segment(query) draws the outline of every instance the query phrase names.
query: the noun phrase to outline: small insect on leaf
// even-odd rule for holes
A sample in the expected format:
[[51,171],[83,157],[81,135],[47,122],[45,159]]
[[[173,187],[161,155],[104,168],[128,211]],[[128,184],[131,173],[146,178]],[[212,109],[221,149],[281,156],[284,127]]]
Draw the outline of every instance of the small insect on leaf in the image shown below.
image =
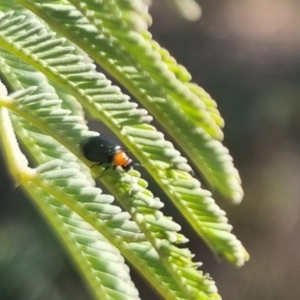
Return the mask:
[[[119,166],[126,172],[130,171],[134,165],[132,159],[128,157],[127,153],[123,150],[121,146],[110,140],[99,136],[96,136],[88,138],[81,143],[81,149],[85,157],[90,160],[97,163],[97,165],[106,164],[112,165],[113,169]],[[100,177],[104,174],[104,172],[110,167],[108,166],[104,171]]]

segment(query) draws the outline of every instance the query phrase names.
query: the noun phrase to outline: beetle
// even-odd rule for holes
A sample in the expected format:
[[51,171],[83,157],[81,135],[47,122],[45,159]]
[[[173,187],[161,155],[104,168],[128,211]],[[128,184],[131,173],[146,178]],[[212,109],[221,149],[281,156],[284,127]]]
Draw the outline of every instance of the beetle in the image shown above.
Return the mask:
[[[80,143],[81,150],[86,158],[92,161],[97,163],[97,165],[106,164],[113,165],[113,170],[119,166],[126,172],[132,169],[134,165],[132,159],[128,157],[127,153],[122,149],[122,147],[114,142],[99,135],[100,136],[94,136],[89,138]],[[104,173],[109,167],[108,165],[103,172],[100,177],[104,174]]]

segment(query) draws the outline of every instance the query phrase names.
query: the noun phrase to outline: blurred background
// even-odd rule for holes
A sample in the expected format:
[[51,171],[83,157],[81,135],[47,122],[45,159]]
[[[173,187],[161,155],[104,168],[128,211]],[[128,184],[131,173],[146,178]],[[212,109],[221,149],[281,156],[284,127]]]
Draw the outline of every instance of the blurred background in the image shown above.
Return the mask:
[[[217,202],[227,213],[234,232],[250,253],[251,259],[244,267],[237,269],[225,262],[219,262],[203,243],[199,242],[172,206],[167,207],[164,213],[175,216],[175,220],[183,225],[185,234],[190,237],[189,247],[204,264],[202,269],[213,277],[224,300],[300,300],[300,240],[299,236],[300,220],[300,63],[300,1],[296,0],[200,0],[202,15],[199,21],[191,22],[181,17],[168,0],[154,0],[150,10],[154,21],[151,31],[155,39],[189,70],[195,82],[204,88],[217,102],[225,122],[225,145],[229,148],[242,177],[245,196],[241,206],[233,207],[221,202]],[[78,300],[91,298],[53,233],[39,214],[19,188],[15,188],[1,156],[0,171],[0,300]],[[143,299],[156,299],[146,285],[133,273],[134,280],[139,288]]]

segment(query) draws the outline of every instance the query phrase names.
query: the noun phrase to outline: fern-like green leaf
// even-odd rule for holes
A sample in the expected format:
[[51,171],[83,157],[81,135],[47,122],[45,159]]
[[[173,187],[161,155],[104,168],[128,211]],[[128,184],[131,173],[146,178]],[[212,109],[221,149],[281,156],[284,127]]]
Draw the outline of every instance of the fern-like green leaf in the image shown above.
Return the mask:
[[[17,106],[13,107],[9,107],[14,111],[30,119],[32,124],[23,124],[22,129],[30,130],[34,132],[34,138],[37,142],[37,146],[43,146],[47,149],[46,153],[52,155],[55,147],[51,146],[51,143],[47,142],[45,143],[43,138],[39,139],[37,135],[36,128],[32,128],[34,124],[37,124],[39,128],[43,129],[47,132],[52,136],[57,136],[56,132],[51,132],[50,128],[53,126],[55,130],[65,131],[66,135],[70,133],[70,128],[72,128],[72,131],[76,130],[81,132],[79,135],[84,135],[81,131],[86,129],[84,128],[78,128],[74,127],[74,117],[68,118],[67,112],[63,113],[64,111],[56,107],[56,112],[52,110],[57,106],[58,102],[52,100],[50,101],[43,101],[43,97],[48,96],[48,100],[50,100],[49,95],[44,93],[39,95],[35,95],[27,94],[32,90],[32,88],[26,91],[21,91],[15,94],[14,95],[14,100],[13,104]],[[145,218],[149,225],[152,224],[152,227],[142,229],[147,230],[151,230],[154,226],[157,237],[160,236],[162,237],[167,236],[163,234],[166,229],[170,231],[166,233],[169,238],[170,235],[174,241],[182,239],[180,236],[176,237],[176,234],[171,234],[171,231],[174,230],[174,224],[162,218],[161,221],[149,217]],[[141,212],[141,210],[144,211],[146,206],[148,209],[146,211],[149,215],[149,208],[151,212],[155,207],[159,208],[157,201],[151,201],[148,193],[148,197],[140,193],[141,200],[137,197],[135,203],[138,204],[136,218]],[[212,288],[212,283],[205,277],[201,278],[201,273],[196,272],[197,276],[193,276],[200,282],[204,281],[203,282],[203,290],[212,295],[211,297],[215,297],[213,295],[215,292],[215,288]],[[168,251],[173,251],[175,255],[169,256],[171,257],[179,254],[174,252],[174,247],[168,246],[168,243],[164,242],[164,247],[161,246],[160,253],[168,253]],[[178,264],[182,265],[182,260],[178,260],[172,263],[173,267],[179,268]],[[37,123],[39,119],[44,119],[48,121],[47,125],[48,129],[44,128],[47,126],[41,122]],[[99,214],[99,206],[89,205],[89,209],[95,209]],[[187,260],[189,261],[190,254],[186,253],[185,255]],[[49,102],[53,105],[52,109],[48,109]],[[33,75],[30,79],[27,75],[27,80],[35,80]],[[58,182],[63,184],[67,183],[63,179]],[[62,144],[67,144],[63,140],[58,138]],[[119,183],[114,182],[114,190]],[[61,127],[56,127],[59,123],[60,120],[62,125]],[[2,56],[8,59],[9,55],[7,54]],[[70,124],[66,128],[64,124]],[[105,214],[101,214],[101,218],[103,218]],[[203,291],[197,291],[197,293],[203,293]],[[17,74],[18,72],[13,71],[13,74]],[[43,107],[43,104],[46,105],[47,109]],[[40,107],[36,104],[40,102]],[[64,173],[66,177],[69,173]],[[76,184],[79,184],[79,182],[75,180]],[[190,292],[195,293],[194,289]],[[27,109],[28,105],[31,109]],[[122,226],[119,230],[123,230]],[[128,234],[124,237],[128,238]],[[147,248],[151,248],[150,244]],[[141,268],[142,271],[146,268]],[[133,201],[131,205],[135,204]],[[158,272],[159,275],[162,271]],[[16,109],[18,105],[19,109]],[[73,152],[77,152],[74,149]],[[84,187],[87,184],[83,184]],[[112,222],[114,221],[112,217]],[[162,267],[160,265],[160,270]],[[71,135],[74,136],[74,133]],[[148,204],[151,202],[151,205]],[[160,231],[157,229],[160,228]],[[187,265],[184,268],[186,269]],[[141,220],[139,223],[141,224]],[[192,265],[191,263],[188,264]]]
[[[51,43],[38,42],[24,53],[20,53],[20,57],[33,64],[51,78],[59,83],[63,82],[63,86],[71,92],[86,108],[90,110],[116,132],[149,171],[155,174],[154,177],[186,217],[194,228],[205,240],[215,252],[238,265],[241,265],[246,257],[245,251],[234,235],[230,234],[231,226],[226,225],[228,219],[218,217],[224,213],[220,210],[206,210],[205,213],[210,215],[211,224],[201,221],[199,212],[194,209],[187,209],[186,193],[193,195],[202,205],[206,201],[207,193],[203,199],[200,187],[196,183],[180,194],[177,183],[175,179],[182,177],[190,183],[190,175],[185,175],[175,170],[169,173],[168,168],[173,165],[179,168],[190,171],[185,159],[181,157],[179,152],[174,150],[172,144],[164,142],[163,136],[152,127],[148,125],[138,125],[148,119],[143,110],[135,109],[134,103],[128,102],[128,98],[120,93],[116,87],[110,86],[107,80],[93,71],[93,66],[78,62],[69,63],[68,58],[72,57],[72,53],[63,52],[64,54],[60,60],[60,64],[50,65],[47,58],[55,44],[55,49],[70,49],[63,46],[63,40],[52,38]],[[17,43],[8,41],[4,36],[3,42],[7,44],[7,49],[12,49],[16,55],[19,54],[18,48],[18,44],[23,45],[22,41]],[[213,237],[211,231],[214,231],[214,223],[221,223],[217,230],[227,231],[227,235],[221,235],[217,232],[218,238]],[[71,148],[63,137],[59,138],[56,133],[56,138],[69,149]],[[132,210],[129,205],[124,203],[127,211]],[[16,21],[18,25],[21,16],[18,16]],[[190,188],[198,190],[199,192],[189,190]],[[79,148],[74,154],[79,155]],[[40,40],[32,36],[31,39]],[[78,145],[81,140],[76,140]],[[111,186],[111,191],[116,190]],[[44,126],[45,131],[49,127]],[[66,61],[62,59],[67,56]]]
[[[193,262],[191,251],[177,246],[188,241],[180,232],[180,226],[160,211],[164,204],[147,189],[147,184],[136,170],[120,174],[110,169],[101,177],[101,182],[114,196],[126,212],[111,202],[115,199],[109,195],[103,195],[100,189],[94,187],[95,183],[91,175],[99,177],[104,170],[102,166],[93,167],[93,163],[84,157],[79,146],[82,141],[99,133],[89,131],[84,119],[84,109],[108,126],[139,160],[186,218],[191,225],[215,253],[240,267],[249,257],[242,245],[232,233],[225,213],[217,206],[209,191],[202,189],[200,183],[191,176],[192,170],[187,161],[162,134],[149,124],[152,118],[145,109],[141,109],[100,73],[96,72],[96,65],[87,57],[86,53],[120,81],[142,103],[176,140],[213,189],[234,202],[240,202],[242,195],[239,175],[226,148],[221,144],[223,121],[215,103],[205,91],[191,81],[190,74],[172,58],[168,52],[152,40],[147,28],[151,21],[146,7],[141,1],[123,0],[102,1],[16,0],[43,19],[58,32],[61,37],[30,12],[13,2],[9,4],[0,2],[0,75],[13,93],[8,96],[0,96],[0,106],[2,117],[0,124],[13,138],[3,136],[10,168],[15,177],[32,197],[55,228],[84,275],[96,297],[103,299],[139,299],[120,252],[165,299],[220,299],[212,279],[198,270],[200,264]],[[29,155],[38,166],[35,170],[28,167],[25,159],[21,165],[9,155],[9,148],[22,156],[14,135],[13,129]],[[123,267],[118,275],[116,267],[119,262]],[[108,249],[112,252],[107,261]]]
[[[21,3],[42,17],[61,33],[76,43],[90,55],[103,67],[125,85],[161,123],[175,139],[189,157],[195,162],[195,166],[204,176],[212,188],[237,204],[242,199],[243,193],[241,188],[239,175],[232,163],[232,159],[227,150],[221,143],[213,143],[211,137],[222,139],[222,134],[219,128],[223,123],[219,116],[216,118],[216,110],[207,109],[205,103],[190,87],[188,82],[190,75],[180,67],[176,67],[174,59],[165,60],[161,52],[166,53],[156,49],[156,44],[151,41],[151,36],[148,32],[138,33],[130,30],[130,26],[122,18],[122,12],[114,1],[97,3],[92,0],[84,2],[75,0],[70,1],[76,8],[66,2],[62,4],[56,1],[43,1],[17,0]],[[96,47],[99,51],[95,52]]]

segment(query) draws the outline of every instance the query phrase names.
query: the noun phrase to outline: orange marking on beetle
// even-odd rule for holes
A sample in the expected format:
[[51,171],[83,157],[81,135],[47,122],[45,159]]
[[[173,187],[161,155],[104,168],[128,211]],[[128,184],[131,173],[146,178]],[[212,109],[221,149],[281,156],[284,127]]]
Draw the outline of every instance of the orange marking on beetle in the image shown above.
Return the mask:
[[123,150],[119,150],[115,152],[112,159],[112,163],[117,166],[123,166],[129,164],[131,160]]

